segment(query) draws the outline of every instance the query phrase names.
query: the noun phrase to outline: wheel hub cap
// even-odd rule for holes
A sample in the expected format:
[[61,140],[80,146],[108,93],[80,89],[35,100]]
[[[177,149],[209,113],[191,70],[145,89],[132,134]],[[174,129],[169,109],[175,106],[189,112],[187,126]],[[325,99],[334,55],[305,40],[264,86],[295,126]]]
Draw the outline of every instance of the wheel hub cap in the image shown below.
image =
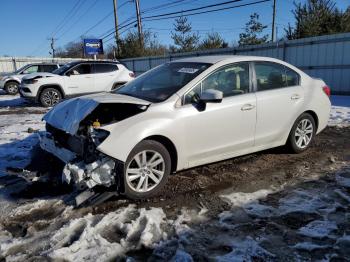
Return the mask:
[[127,167],[126,172],[126,181],[129,187],[135,192],[142,193],[150,191],[160,184],[162,179],[165,172],[165,162],[162,156],[158,152],[151,150],[145,150],[137,154],[136,154]]
[[308,119],[304,119],[300,121],[295,131],[294,138],[295,138],[295,142],[298,147],[302,149],[307,147],[309,144],[312,138],[313,134],[313,126],[312,122]]

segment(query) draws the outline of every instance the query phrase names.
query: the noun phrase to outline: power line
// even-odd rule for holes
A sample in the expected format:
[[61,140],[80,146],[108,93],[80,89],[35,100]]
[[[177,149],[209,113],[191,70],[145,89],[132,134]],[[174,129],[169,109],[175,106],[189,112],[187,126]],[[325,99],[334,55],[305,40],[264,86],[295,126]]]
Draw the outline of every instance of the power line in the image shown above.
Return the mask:
[[52,34],[53,35],[55,35],[64,28],[68,21],[70,21],[73,16],[74,18],[74,16],[81,7],[84,2],[82,0],[78,0],[74,6],[70,11],[64,18],[61,22],[56,28]]
[[88,9],[86,9],[84,13],[78,17],[72,25],[59,36],[57,37],[60,38],[72,29],[81,19],[83,17],[97,4],[98,0],[96,0],[92,3],[93,4],[89,6]]
[[232,0],[230,1],[214,4],[208,5],[196,8],[195,8],[184,10],[168,13],[158,15],[150,16],[147,18],[160,17],[171,15],[177,14],[181,13],[185,16],[187,15],[182,13],[205,9],[218,6],[231,4],[234,3],[243,1],[241,0]]
[[184,16],[187,16],[185,17],[196,15],[209,13],[226,10],[233,9],[240,7],[243,7],[257,4],[272,1],[270,0],[261,0],[259,1],[254,2],[228,7],[222,8],[210,10],[193,13],[183,15],[171,16],[167,17],[155,18],[147,19],[150,17],[145,17],[144,20],[147,21],[154,21],[168,19],[172,18],[176,18]]
[[[168,12],[167,16],[168,17],[164,17],[166,14],[162,14],[155,16],[147,16],[143,18],[143,21],[154,21],[163,20],[181,17],[182,16],[191,16],[210,13],[215,12],[243,7],[262,3],[269,2],[272,0],[259,0],[261,1],[257,1],[243,4],[226,7],[219,8],[215,9],[197,12],[183,15],[182,13],[184,12],[188,12],[190,11],[186,10],[175,12],[172,13],[181,13],[181,15],[169,16]],[[136,23],[136,20],[133,21],[127,24],[122,27],[119,27],[119,29]],[[104,39],[108,37],[115,32],[111,32],[101,38]],[[228,1],[234,3],[234,2],[243,1],[241,0],[236,0],[232,1]],[[215,5],[220,5],[224,3],[219,3]],[[201,9],[202,9],[206,8],[202,6]],[[190,9],[188,10],[193,10],[194,8]],[[208,6],[213,6],[214,5],[210,5]],[[207,9],[209,7],[207,6],[206,6]],[[223,2],[226,3],[228,2]]]

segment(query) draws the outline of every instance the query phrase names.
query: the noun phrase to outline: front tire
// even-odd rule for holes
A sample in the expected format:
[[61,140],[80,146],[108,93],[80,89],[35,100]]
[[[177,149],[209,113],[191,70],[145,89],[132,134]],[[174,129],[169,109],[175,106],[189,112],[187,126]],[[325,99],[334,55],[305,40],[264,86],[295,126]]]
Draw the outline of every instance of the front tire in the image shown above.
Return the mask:
[[45,88],[40,94],[40,95],[39,99],[42,106],[47,107],[51,107],[57,104],[61,101],[62,97],[60,91],[55,88]]
[[144,140],[137,145],[130,153],[125,164],[124,173],[124,178],[125,194],[128,198],[135,199],[144,199],[155,195],[162,189],[166,182],[171,171],[171,158],[169,153],[165,147],[159,142],[151,140]]
[[308,149],[311,144],[316,133],[316,126],[314,118],[311,115],[307,113],[303,113],[295,122],[290,133],[288,140],[288,144],[291,150],[295,153],[300,153]]
[[7,82],[4,87],[5,92],[10,95],[16,95],[18,92],[19,83],[12,81],[8,82]]

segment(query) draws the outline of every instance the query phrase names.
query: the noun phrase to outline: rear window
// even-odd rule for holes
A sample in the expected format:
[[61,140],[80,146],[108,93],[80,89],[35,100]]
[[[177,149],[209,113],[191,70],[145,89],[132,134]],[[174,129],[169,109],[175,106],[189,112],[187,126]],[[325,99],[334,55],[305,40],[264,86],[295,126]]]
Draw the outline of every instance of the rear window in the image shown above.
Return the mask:
[[55,65],[40,65],[39,68],[39,72],[51,72],[57,69],[57,66]]
[[94,72],[97,73],[106,73],[116,71],[118,70],[118,66],[115,64],[94,64]]

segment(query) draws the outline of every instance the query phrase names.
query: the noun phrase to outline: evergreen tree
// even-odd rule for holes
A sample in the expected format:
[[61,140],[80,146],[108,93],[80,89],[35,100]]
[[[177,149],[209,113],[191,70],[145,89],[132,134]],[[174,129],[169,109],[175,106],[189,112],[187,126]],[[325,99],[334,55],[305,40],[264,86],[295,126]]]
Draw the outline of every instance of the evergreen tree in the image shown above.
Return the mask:
[[239,35],[239,40],[238,42],[240,46],[249,45],[256,45],[266,43],[268,40],[269,36],[268,34],[261,36],[263,32],[267,27],[268,26],[262,24],[259,20],[259,16],[257,13],[253,13],[250,17],[250,18],[249,22],[247,22],[245,27],[245,31]]
[[199,43],[198,49],[202,50],[211,49],[223,48],[228,47],[228,43],[226,43],[219,33],[215,32],[211,32],[206,35],[205,40],[204,38],[200,44]]
[[294,3],[295,7],[293,11],[295,19],[295,23],[294,27],[289,24],[285,31],[287,39],[296,39],[308,37],[318,36],[337,33],[348,32],[350,31],[350,25],[349,27],[350,19],[350,11],[349,7],[345,12],[340,11],[336,6],[336,3],[332,0],[309,0],[305,3]]
[[182,16],[176,19],[175,18],[174,31],[176,32],[171,32],[171,36],[174,41],[175,47],[176,45],[176,50],[180,52],[187,52],[195,50],[199,41],[199,37],[197,33],[192,33],[192,27],[190,23],[188,21],[187,17]]

